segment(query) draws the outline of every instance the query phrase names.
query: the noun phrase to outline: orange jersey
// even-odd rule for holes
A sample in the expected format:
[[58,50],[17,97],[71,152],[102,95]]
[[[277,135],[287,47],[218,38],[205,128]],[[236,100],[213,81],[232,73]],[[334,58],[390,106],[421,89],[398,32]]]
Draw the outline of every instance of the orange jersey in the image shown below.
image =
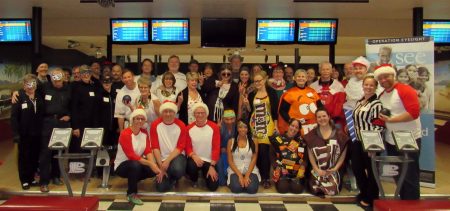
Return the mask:
[[[294,118],[300,120],[302,127],[301,131],[302,135],[306,134],[313,129],[316,125],[315,113],[317,109],[316,103],[320,98],[316,91],[312,88],[308,87],[301,89],[297,87],[293,87],[288,90],[281,96],[280,103],[284,101],[290,104],[288,114],[290,118]],[[288,123],[282,118],[278,118],[278,128],[283,135],[287,131],[288,127]]]

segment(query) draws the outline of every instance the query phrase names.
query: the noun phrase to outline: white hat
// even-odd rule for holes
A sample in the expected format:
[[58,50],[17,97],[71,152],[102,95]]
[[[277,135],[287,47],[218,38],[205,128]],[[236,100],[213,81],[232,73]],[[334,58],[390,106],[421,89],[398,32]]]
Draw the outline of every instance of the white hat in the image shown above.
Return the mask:
[[145,110],[139,108],[137,109],[136,109],[131,113],[130,118],[130,124],[133,124],[133,121],[134,117],[142,115],[143,116],[144,116],[146,122],[147,120],[147,115],[145,111]]
[[374,75],[375,79],[378,80],[378,77],[383,74],[393,74],[395,79],[396,75],[396,71],[391,65],[387,64],[388,65],[383,65],[379,67],[375,70]]
[[206,104],[202,102],[198,102],[194,104],[192,108],[192,111],[196,112],[194,111],[198,108],[203,108],[205,110],[206,114],[207,117],[209,114],[209,110]]
[[167,100],[165,101],[164,101],[162,105],[160,107],[159,111],[161,114],[164,110],[169,109],[175,112],[176,113],[178,112],[178,108],[176,104],[174,102]]
[[352,61],[352,65],[355,66],[357,64],[365,66],[368,70],[370,66],[370,62],[364,57],[362,56],[357,57],[356,59]]

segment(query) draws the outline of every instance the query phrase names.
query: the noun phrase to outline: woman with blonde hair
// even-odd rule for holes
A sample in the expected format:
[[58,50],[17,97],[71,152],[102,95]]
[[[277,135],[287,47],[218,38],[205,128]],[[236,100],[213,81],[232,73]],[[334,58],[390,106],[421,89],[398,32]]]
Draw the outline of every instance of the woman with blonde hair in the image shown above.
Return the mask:
[[28,190],[31,185],[35,185],[39,184],[34,180],[34,174],[38,167],[38,163],[40,144],[42,125],[44,113],[44,102],[42,97],[36,93],[37,83],[37,77],[32,74],[26,74],[23,79],[23,88],[19,90],[16,103],[12,104],[11,115],[11,124],[15,143],[18,143],[18,163],[19,177],[23,190]]
[[248,95],[248,99],[244,99],[244,105],[246,105],[251,114],[250,119],[250,125],[252,133],[259,146],[258,159],[257,165],[260,171],[264,188],[267,189],[271,187],[270,180],[270,144],[269,137],[278,132],[277,126],[278,112],[278,97],[275,90],[266,84],[267,79],[267,75],[265,71],[257,72],[253,77],[255,90]]
[[184,90],[180,92],[177,98],[177,102],[176,102],[179,108],[179,119],[185,123],[187,125],[195,121],[194,113],[192,109],[194,104],[204,102],[202,95],[199,92],[197,88],[200,75],[196,72],[188,72],[186,74],[187,86]]

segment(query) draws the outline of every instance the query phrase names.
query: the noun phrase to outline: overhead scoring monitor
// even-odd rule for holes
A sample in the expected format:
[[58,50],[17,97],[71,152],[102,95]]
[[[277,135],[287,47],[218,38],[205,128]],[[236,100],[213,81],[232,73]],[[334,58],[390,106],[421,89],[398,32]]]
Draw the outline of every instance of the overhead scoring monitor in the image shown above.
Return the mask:
[[449,45],[450,43],[450,20],[424,20],[423,23],[423,36],[429,36],[434,38],[434,42],[439,45],[440,44]]
[[17,42],[30,42],[32,41],[31,20],[29,19],[0,19],[0,42],[10,43]]
[[299,19],[298,22],[299,26],[298,35],[298,43],[303,44],[335,44],[337,40],[337,33],[338,19]]
[[151,19],[151,27],[152,37],[151,39],[153,43],[158,43],[165,44],[163,43],[172,44],[189,44],[190,40],[189,28],[189,19]]
[[117,19],[111,19],[111,34],[113,43],[145,43],[149,42],[149,19],[124,19],[126,18],[121,19]]
[[261,44],[291,44],[295,42],[295,38],[296,26],[295,19],[257,19],[256,43]]

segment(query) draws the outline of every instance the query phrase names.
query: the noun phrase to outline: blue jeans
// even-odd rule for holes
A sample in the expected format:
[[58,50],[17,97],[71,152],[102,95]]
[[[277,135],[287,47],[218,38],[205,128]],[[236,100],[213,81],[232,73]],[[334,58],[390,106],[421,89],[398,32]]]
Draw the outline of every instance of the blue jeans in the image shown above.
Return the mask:
[[161,183],[156,182],[155,184],[157,191],[162,192],[166,192],[170,190],[175,182],[183,176],[185,175],[186,165],[186,158],[184,155],[180,154],[171,161],[168,168],[167,173],[168,177],[164,177]]
[[229,186],[230,190],[234,193],[242,193],[244,192],[249,194],[253,194],[257,193],[259,185],[259,181],[257,175],[252,173],[250,176],[250,179],[251,181],[248,187],[245,188],[240,186],[239,182],[239,178],[236,174],[232,173],[230,177],[230,182]]
[[227,153],[221,153],[220,158],[220,159],[217,164],[217,168],[219,177],[219,185],[222,186],[226,186],[227,182],[227,170],[228,166]]

